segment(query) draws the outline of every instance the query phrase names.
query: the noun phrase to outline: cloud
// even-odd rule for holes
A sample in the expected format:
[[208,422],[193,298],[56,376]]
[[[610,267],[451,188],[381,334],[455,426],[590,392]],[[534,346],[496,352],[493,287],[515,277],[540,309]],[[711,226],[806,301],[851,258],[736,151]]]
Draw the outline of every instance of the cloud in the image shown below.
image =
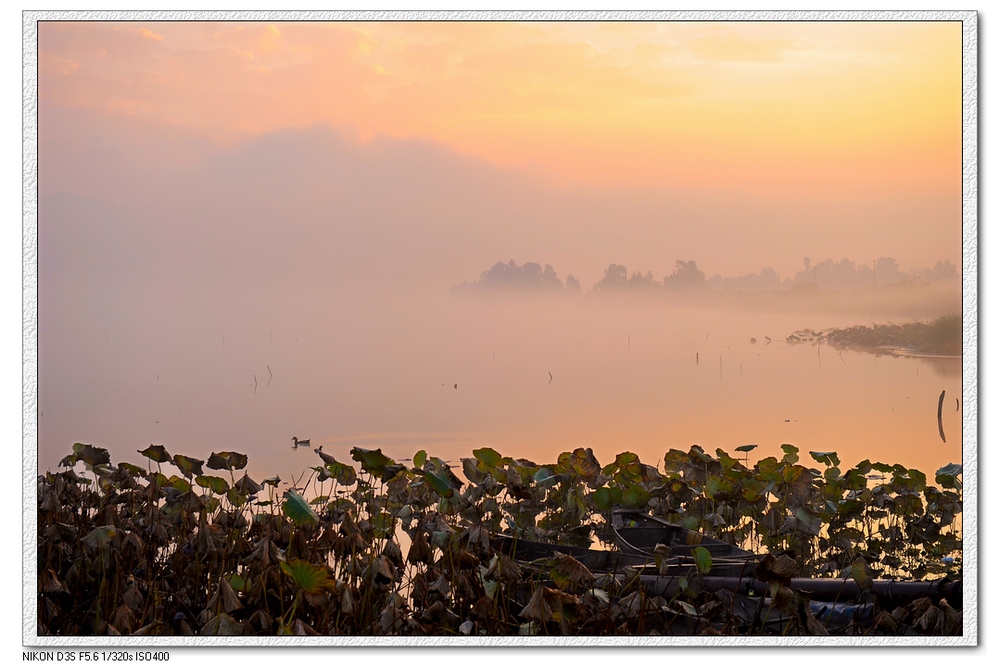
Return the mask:
[[745,37],[735,33],[712,35],[688,41],[685,45],[700,58],[707,61],[720,62],[776,63],[785,61],[787,52],[796,47],[796,41],[789,39],[758,39]]

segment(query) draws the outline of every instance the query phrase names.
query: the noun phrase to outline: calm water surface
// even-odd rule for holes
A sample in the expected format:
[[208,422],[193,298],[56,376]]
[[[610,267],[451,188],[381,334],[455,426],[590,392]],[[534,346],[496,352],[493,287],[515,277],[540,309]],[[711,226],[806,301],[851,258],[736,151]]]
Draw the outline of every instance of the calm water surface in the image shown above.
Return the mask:
[[[472,301],[443,298],[386,301],[342,296],[308,317],[274,306],[265,317],[254,309],[220,306],[209,316],[192,310],[190,317],[160,316],[157,308],[138,304],[126,323],[114,328],[99,319],[76,321],[66,345],[39,348],[39,468],[51,470],[78,440],[110,448],[113,461],[146,462],[136,451],[156,442],[177,453],[204,459],[213,451],[234,450],[250,455],[250,476],[292,478],[320,460],[310,451],[290,447],[293,434],[348,462],[351,447],[379,448],[391,458],[407,459],[420,449],[454,462],[482,445],[543,463],[574,447],[591,447],[602,464],[628,449],[653,464],[670,448],[688,449],[695,442],[710,452],[756,443],[751,461],[780,453],[781,443],[792,443],[803,451],[837,451],[846,466],[867,458],[928,471],[962,459],[961,366],[960,360],[894,358],[784,342],[795,330],[871,323],[866,313],[820,314],[578,301]],[[937,401],[945,390],[944,443],[938,435]]]

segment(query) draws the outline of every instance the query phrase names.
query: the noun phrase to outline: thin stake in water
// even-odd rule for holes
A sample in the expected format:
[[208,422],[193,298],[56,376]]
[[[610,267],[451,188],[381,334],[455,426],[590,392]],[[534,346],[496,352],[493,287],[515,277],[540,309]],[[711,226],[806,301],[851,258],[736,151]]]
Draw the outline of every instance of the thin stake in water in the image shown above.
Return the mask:
[[937,416],[939,429],[939,434],[943,442],[946,442],[945,433],[944,433],[942,417],[942,410],[945,397],[945,390],[942,391],[939,397],[937,412]]

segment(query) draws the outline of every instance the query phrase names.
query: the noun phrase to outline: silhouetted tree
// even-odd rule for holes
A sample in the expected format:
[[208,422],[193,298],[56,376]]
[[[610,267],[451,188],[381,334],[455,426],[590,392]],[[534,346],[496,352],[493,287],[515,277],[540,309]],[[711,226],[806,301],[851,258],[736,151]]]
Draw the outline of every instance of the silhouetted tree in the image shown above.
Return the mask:
[[594,285],[594,289],[618,289],[625,288],[628,283],[628,277],[627,268],[623,265],[611,263],[606,270],[602,279]]
[[700,270],[694,260],[687,261],[677,260],[675,266],[674,272],[664,277],[663,284],[666,288],[677,289],[704,288],[707,283],[704,272]]
[[559,279],[553,267],[548,264],[543,266],[535,262],[528,262],[521,266],[512,260],[506,263],[499,262],[481,274],[479,280],[473,283],[465,282],[451,289],[458,292],[472,289],[533,291],[540,290],[561,290],[565,288]]

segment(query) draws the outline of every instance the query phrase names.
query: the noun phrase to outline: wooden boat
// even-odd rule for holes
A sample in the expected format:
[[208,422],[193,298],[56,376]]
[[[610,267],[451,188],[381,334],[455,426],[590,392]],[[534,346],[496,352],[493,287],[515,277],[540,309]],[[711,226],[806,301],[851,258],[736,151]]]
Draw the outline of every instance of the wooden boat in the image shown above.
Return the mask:
[[[552,558],[557,552],[572,556],[594,573],[621,573],[626,566],[647,574],[667,574],[678,575],[693,574],[696,568],[691,551],[696,546],[706,547],[712,557],[711,576],[744,576],[752,573],[759,556],[753,553],[639,511],[616,507],[612,511],[612,531],[615,537],[614,551],[562,544],[538,542],[501,535],[494,538],[494,547],[510,557],[523,562]],[[659,551],[659,560],[653,550],[659,545],[663,545]]]
[[660,544],[668,546],[670,556],[689,556],[695,547],[703,547],[711,554],[713,561],[722,560],[756,560],[758,555],[718,539],[712,538],[636,509],[631,509],[615,506],[612,511],[612,527],[618,549],[625,554],[652,557],[656,546]]

